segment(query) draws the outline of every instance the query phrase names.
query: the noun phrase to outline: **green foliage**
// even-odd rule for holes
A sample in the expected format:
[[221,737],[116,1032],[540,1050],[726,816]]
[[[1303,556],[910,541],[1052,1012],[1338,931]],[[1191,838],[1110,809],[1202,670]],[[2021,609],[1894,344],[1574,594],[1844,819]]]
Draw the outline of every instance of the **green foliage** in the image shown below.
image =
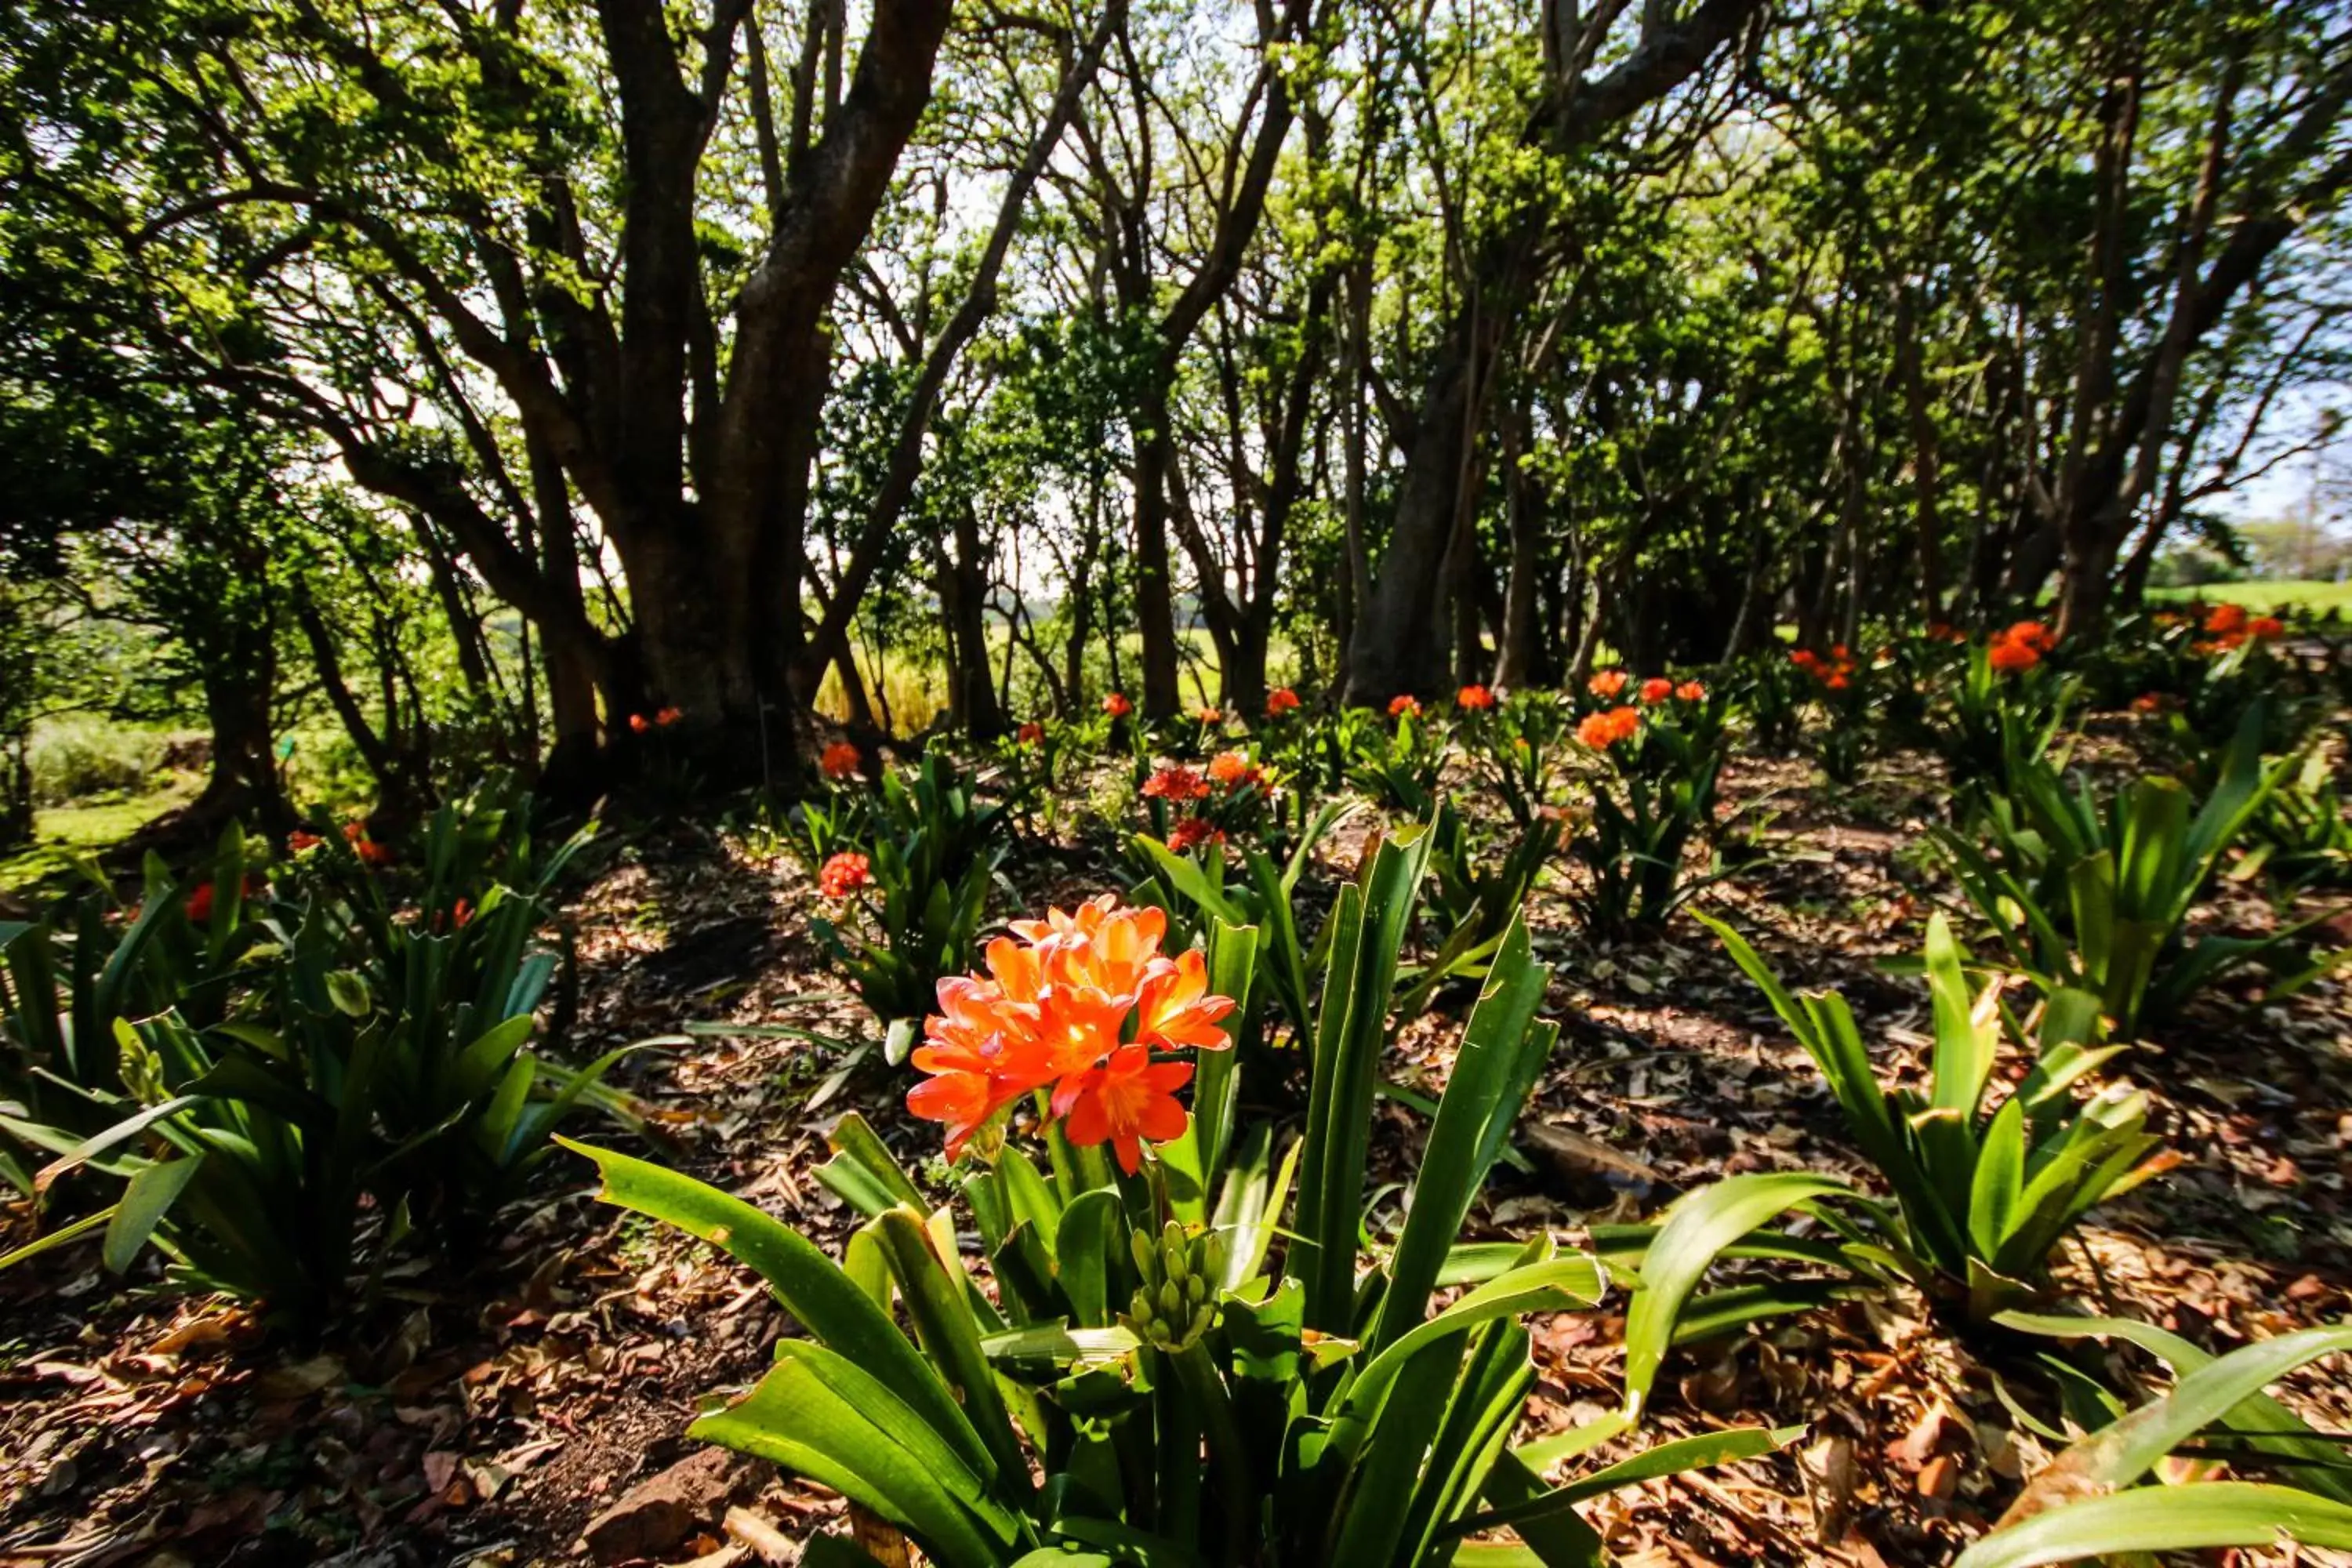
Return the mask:
[[2042,1008],[2030,1070],[1997,1108],[1988,1101],[2001,1048],[2025,1033],[2000,1005],[1999,978],[1973,994],[1962,971],[1962,955],[1942,915],[1930,920],[1925,962],[1936,1031],[1927,1091],[1887,1090],[1879,1082],[1849,1007],[1834,991],[1791,995],[1752,947],[1725,924],[1702,915],[1821,1070],[1854,1140],[1894,1194],[1895,1208],[1856,1202],[1861,1221],[1831,1220],[1852,1242],[1846,1256],[1859,1268],[1910,1281],[1940,1310],[1980,1325],[2038,1291],[2052,1254],[2087,1210],[2148,1180],[2177,1163],[2146,1130],[2147,1097],[2118,1082],[2081,1101],[2074,1088],[2122,1048],[2099,1046],[2096,998],[2061,989]]
[[[1267,1128],[1244,1129],[1222,1163],[1199,1121],[1143,1175],[1123,1180],[1056,1140],[1045,1172],[1012,1146],[964,1177],[961,1190],[1002,1291],[983,1297],[961,1269],[951,1210],[932,1212],[861,1121],[845,1120],[822,1179],[867,1217],[837,1263],[772,1217],[683,1176],[595,1149],[607,1200],[671,1221],[757,1268],[811,1337],[785,1340],[761,1386],[692,1430],[838,1489],[952,1568],[1077,1561],[1442,1564],[1470,1532],[1509,1527],[1541,1563],[1593,1563],[1601,1549],[1573,1501],[1646,1477],[1769,1449],[1776,1436],[1754,1430],[1659,1448],[1559,1488],[1541,1479],[1567,1446],[1508,1447],[1534,1381],[1524,1315],[1591,1307],[1605,1285],[1600,1267],[1542,1238],[1466,1269],[1457,1263],[1456,1237],[1557,1033],[1533,1019],[1548,977],[1513,926],[1470,1019],[1393,1247],[1363,1260],[1360,1216],[1371,1100],[1399,955],[1429,852],[1427,831],[1407,828],[1381,846],[1332,910],[1312,1047],[1314,1086],[1305,1139],[1276,1159]],[[1221,926],[1217,951],[1247,953],[1240,930]],[[1271,1260],[1277,1223],[1296,1188],[1280,1260]],[[1469,1289],[1433,1313],[1440,1280]],[[911,1337],[885,1310],[893,1292],[905,1304]],[[1220,986],[1248,984],[1223,960]]]
[[[488,796],[441,809],[416,839],[415,870],[378,870],[334,842],[310,847],[266,894],[249,892],[242,835],[232,831],[201,884],[151,876],[147,901],[109,953],[89,913],[71,937],[38,925],[11,941],[10,1059],[28,1068],[4,1129],[28,1149],[55,1153],[27,1185],[45,1196],[79,1169],[123,1184],[104,1218],[107,1266],[120,1271],[152,1240],[189,1284],[262,1300],[279,1316],[314,1322],[372,1285],[414,1230],[457,1257],[479,1241],[488,1212],[548,1151],[547,1135],[577,1109],[627,1117],[627,1102],[600,1083],[625,1050],[572,1069],[530,1049],[535,1015],[562,959],[540,942],[551,886],[587,835],[541,854],[523,806]],[[43,999],[71,996],[53,1034],[42,1031]],[[211,905],[194,920],[190,899]]]
[[1694,876],[1684,863],[1691,843],[1715,835],[1717,784],[1727,748],[1724,699],[1716,695],[1698,704],[1675,703],[1675,713],[1654,709],[1622,755],[1612,746],[1604,756],[1609,770],[1594,780],[1591,819],[1569,839],[1570,853],[1590,871],[1589,880],[1573,895],[1589,928],[1612,935],[1658,930],[1693,897],[1730,872],[1718,858],[1707,871]]
[[[2352,1549],[2352,1490],[2344,1478],[2340,1440],[2315,1433],[2262,1391],[2301,1365],[2352,1349],[2352,1328],[2318,1328],[2250,1343],[2215,1359],[2161,1330],[2117,1320],[2010,1316],[2006,1326],[2053,1337],[2110,1336],[2141,1347],[2171,1364],[2179,1378],[2169,1393],[2120,1415],[2065,1449],[2032,1480],[1990,1531],[1960,1554],[1956,1568],[2010,1568],[2130,1553],[2277,1545],[2283,1539],[2310,1547]],[[2232,1471],[2274,1479],[2222,1480],[2210,1478],[2224,1464]],[[2142,1484],[2170,1460],[2159,1485]]]
[[[2261,938],[2188,934],[2189,911],[2211,886],[2224,858],[2294,766],[2292,758],[2265,763],[2261,752],[2263,714],[2248,710],[2201,803],[2175,778],[2142,775],[2101,802],[2086,777],[2070,785],[2059,768],[2044,759],[2018,756],[2008,776],[2008,795],[1992,798],[1968,829],[1935,828],[1931,837],[1964,895],[1991,927],[2012,963],[2049,993],[2070,987],[2089,992],[2128,1039],[2147,1022],[2170,1016],[2191,995],[2240,967],[2258,963],[2276,971],[2310,922],[2286,926]],[[2273,994],[2286,994],[2344,958],[2340,952],[2284,973]]]
[[816,940],[884,1023],[919,1017],[933,1005],[938,979],[959,969],[971,950],[984,912],[988,890],[1002,856],[1010,807],[1003,802],[984,802],[955,763],[933,752],[913,767],[889,771],[873,795],[843,791],[795,809],[811,870],[820,872],[832,857],[844,853],[864,854],[877,897],[857,899],[857,924],[819,916],[810,922]]
[[1944,761],[1955,816],[1965,814],[1986,789],[1996,789],[2020,769],[2038,763],[2047,752],[2074,704],[2081,682],[2054,673],[2045,660],[2021,671],[2003,671],[1991,665],[1988,644],[1980,640],[1969,647],[1958,680],[1950,687],[1948,704],[1924,731],[1928,742]]

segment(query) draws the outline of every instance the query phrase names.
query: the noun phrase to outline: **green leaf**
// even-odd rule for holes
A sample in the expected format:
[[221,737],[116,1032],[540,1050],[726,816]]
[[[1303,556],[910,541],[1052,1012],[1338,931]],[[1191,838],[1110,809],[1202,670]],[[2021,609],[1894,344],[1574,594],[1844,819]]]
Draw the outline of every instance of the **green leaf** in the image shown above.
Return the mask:
[[201,1152],[144,1167],[131,1177],[114,1210],[107,1230],[102,1257],[105,1269],[118,1275],[125,1272],[205,1158]]
[[724,1250],[762,1275],[788,1311],[822,1342],[866,1368],[918,1413],[976,1470],[997,1460],[935,1371],[867,1292],[804,1237],[751,1205],[675,1172],[605,1150],[558,1138],[557,1142],[594,1162],[603,1176],[602,1200],[668,1222]]
[[1844,1182],[1829,1176],[1790,1173],[1733,1175],[1677,1200],[1644,1256],[1641,1269],[1642,1284],[1629,1310],[1626,1329],[1626,1410],[1638,1416],[1672,1341],[1674,1326],[1685,1300],[1723,1250],[1790,1208],[1817,1198],[1851,1191]]
[[1556,1515],[1590,1498],[1654,1479],[1767,1454],[1790,1446],[1806,1434],[1805,1426],[1780,1428],[1738,1427],[1658,1443],[1637,1454],[1520,1503],[1465,1518],[1454,1527],[1453,1533],[1465,1534]]
[[2179,1552],[2227,1546],[2270,1547],[2289,1541],[2316,1548],[2352,1549],[2352,1507],[2288,1487],[2248,1482],[2214,1482],[2136,1489],[2054,1507],[1996,1531],[1971,1545],[1954,1563],[1954,1568],[2015,1568],[2138,1552]]

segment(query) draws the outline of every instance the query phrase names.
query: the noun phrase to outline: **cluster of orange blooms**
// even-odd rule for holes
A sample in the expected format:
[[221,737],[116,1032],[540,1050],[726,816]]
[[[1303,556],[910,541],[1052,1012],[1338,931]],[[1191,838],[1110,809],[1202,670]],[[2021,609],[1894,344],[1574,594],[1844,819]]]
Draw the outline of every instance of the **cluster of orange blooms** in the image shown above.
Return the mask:
[[1233,791],[1267,787],[1264,771],[1241,752],[1228,751],[1218,754],[1210,761],[1207,771],[1210,780]]
[[1178,802],[1203,799],[1210,794],[1209,780],[1197,770],[1180,764],[1171,763],[1160,766],[1140,787],[1143,796]]
[[2207,637],[2192,645],[2192,651],[2201,655],[2226,653],[2243,646],[2249,641],[2268,641],[2283,635],[2284,627],[2277,616],[2250,616],[2242,605],[2226,603],[2213,607],[2201,625]]
[[1041,721],[1032,721],[1023,723],[1017,730],[1015,739],[1018,743],[1024,745],[1034,745],[1041,743],[1045,738],[1045,728]]
[[1265,699],[1265,712],[1270,720],[1297,710],[1301,707],[1301,700],[1293,689],[1282,687],[1270,691]]
[[910,1059],[928,1078],[907,1095],[910,1113],[944,1125],[948,1158],[957,1158],[976,1131],[1020,1097],[1049,1088],[1048,1111],[1076,1146],[1111,1145],[1123,1171],[1138,1171],[1144,1143],[1164,1143],[1183,1134],[1188,1118],[1173,1094],[1192,1074],[1187,1060],[1153,1060],[1153,1054],[1226,1047],[1229,1042],[1218,1025],[1235,1003],[1208,991],[1205,961],[1196,950],[1171,958],[1160,952],[1166,916],[1155,908],[1123,908],[1107,893],[1069,911],[1052,910],[1045,921],[1020,921],[985,950],[986,973],[948,977],[938,983],[939,1014],[927,1018],[924,1041]]
[[1396,718],[1409,716],[1419,717],[1423,710],[1418,700],[1409,694],[1401,694],[1391,699],[1387,710],[1390,717]]
[[1633,706],[1620,706],[1589,714],[1578,724],[1577,736],[1582,743],[1596,750],[1603,750],[1633,737],[1639,731],[1641,721],[1640,711]]
[[821,868],[819,879],[821,889],[826,897],[843,899],[870,882],[870,861],[866,855],[852,851],[843,851],[831,856]]
[[1481,711],[1492,710],[1497,701],[1493,692],[1487,686],[1475,683],[1460,687],[1455,699],[1455,707],[1467,711]]
[[673,706],[661,708],[649,721],[643,713],[632,713],[627,721],[632,732],[642,735],[656,728],[667,728],[677,722],[683,716],[681,710]]
[[834,742],[825,747],[820,757],[820,770],[827,779],[836,781],[845,780],[859,772],[861,758],[857,747],[852,742],[842,741]]
[[2049,627],[2038,621],[2022,621],[2013,624],[1994,637],[1988,647],[1988,661],[1995,670],[2016,671],[2032,668],[2056,647],[2056,638]]
[[1114,720],[1125,717],[1132,711],[1132,702],[1124,693],[1114,690],[1107,694],[1102,700],[1101,707],[1103,712]]
[[1176,853],[1185,854],[1204,844],[1223,845],[1225,837],[1223,832],[1204,817],[1187,816],[1175,823],[1171,828],[1167,841],[1168,847]]
[[1199,721],[1204,725],[1216,725],[1223,722],[1223,715],[1221,710],[1213,706],[1204,706],[1199,710],[1196,716]]
[[1829,690],[1843,690],[1849,689],[1857,666],[1848,647],[1841,643],[1832,646],[1827,658],[1808,649],[1799,648],[1790,652],[1790,662],[1818,679]]
[[[189,892],[184,902],[184,912],[190,923],[202,924],[210,920],[215,897],[215,885],[210,879],[197,884]],[[259,893],[265,885],[259,873],[247,873],[242,880],[242,895],[249,899]]]

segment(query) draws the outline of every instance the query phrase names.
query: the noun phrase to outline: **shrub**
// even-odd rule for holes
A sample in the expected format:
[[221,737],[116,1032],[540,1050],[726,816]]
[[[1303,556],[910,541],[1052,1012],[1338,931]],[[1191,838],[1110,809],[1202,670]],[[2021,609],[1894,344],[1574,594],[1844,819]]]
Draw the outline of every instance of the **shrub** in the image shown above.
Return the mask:
[[[2032,663],[2003,668],[1992,659],[1990,643],[1971,647],[1940,721],[1927,728],[1927,742],[1945,762],[1955,816],[1965,814],[1985,789],[1998,788],[2014,767],[2040,761],[2051,746],[2079,691],[2079,681],[2055,674],[2037,653]],[[2032,649],[2032,643],[2001,645]]]
[[[72,1017],[76,1034],[103,1023],[114,1050],[111,1079],[79,1090],[109,1124],[86,1137],[23,1118],[9,1128],[58,1155],[33,1177],[38,1194],[81,1167],[123,1182],[113,1205],[46,1237],[23,1257],[104,1226],[106,1264],[121,1271],[152,1239],[186,1283],[259,1299],[280,1316],[315,1322],[339,1307],[414,1234],[461,1253],[565,1116],[584,1106],[624,1114],[625,1102],[600,1085],[621,1051],[573,1070],[530,1050],[535,1013],[561,959],[538,942],[550,888],[585,835],[541,858],[530,847],[527,812],[483,799],[440,811],[419,838],[412,866],[387,868],[370,840],[310,840],[269,898],[247,897],[235,837],[215,861],[202,921],[189,883],[153,891],[99,979],[100,996]],[[17,943],[56,941],[43,929]],[[117,973],[143,978],[107,990]]]
[[65,715],[39,724],[31,735],[25,755],[34,797],[39,805],[55,805],[111,791],[134,793],[144,790],[162,764],[172,736],[155,730],[121,723],[90,714]]
[[[2294,764],[2290,759],[2263,763],[2260,710],[2251,710],[2200,805],[2176,778],[2142,775],[2102,803],[2086,779],[2069,784],[2048,760],[2020,757],[2010,773],[2008,797],[1990,800],[1969,830],[1931,829],[1933,842],[1970,903],[1991,927],[2012,963],[2048,992],[2072,987],[2090,992],[2127,1038],[2149,1019],[2170,1016],[2195,992],[2240,967],[2288,955],[2313,921],[2284,927],[2264,937],[2187,936],[2188,913],[2211,884],[2222,861]],[[2283,995],[2308,984],[2346,955],[2341,952],[2306,964],[2272,988]]]
[[2097,1047],[2097,999],[2063,989],[2042,1005],[2031,1068],[1996,1110],[1987,1103],[2000,1053],[2023,1033],[2000,1005],[2000,979],[1973,994],[1962,972],[1962,954],[1940,914],[1930,921],[1925,962],[1936,1032],[1926,1093],[1882,1088],[1845,1001],[1833,991],[1791,996],[1752,947],[1721,921],[1701,915],[1822,1071],[1854,1139],[1894,1193],[1895,1209],[1857,1204],[1858,1222],[1824,1209],[1823,1217],[1850,1237],[1849,1258],[1865,1272],[1912,1283],[1939,1312],[1977,1326],[2038,1293],[2051,1256],[2084,1213],[2178,1163],[2146,1130],[2147,1097],[2120,1082],[2083,1101],[2073,1091],[2120,1048]]
[[[1037,1094],[1043,1168],[983,1110],[990,1093],[971,1087],[912,1094],[982,1114],[961,1190],[1001,1289],[993,1301],[974,1286],[917,1188],[854,1118],[839,1127],[825,1182],[868,1216],[836,1262],[762,1211],[660,1168],[593,1149],[607,1200],[676,1223],[760,1270],[810,1336],[779,1341],[776,1365],[751,1394],[695,1424],[694,1435],[769,1458],[834,1489],[950,1568],[1049,1562],[1056,1547],[1120,1560],[1372,1565],[1446,1563],[1467,1533],[1508,1526],[1549,1562],[1588,1561],[1601,1545],[1570,1504],[1635,1479],[1770,1447],[1774,1435],[1741,1430],[1662,1447],[1569,1486],[1546,1489],[1540,1475],[1565,1446],[1508,1447],[1535,1381],[1524,1314],[1589,1307],[1603,1289],[1599,1266],[1539,1237],[1497,1260],[1485,1248],[1462,1260],[1455,1237],[1557,1032],[1533,1020],[1547,978],[1515,926],[1469,1023],[1392,1250],[1359,1274],[1366,1152],[1389,995],[1427,851],[1426,834],[1410,829],[1381,847],[1335,906],[1312,1050],[1314,1090],[1305,1140],[1276,1160],[1265,1128],[1232,1129],[1231,1052],[1202,1053],[1192,1118],[1158,1109],[1187,1065],[1122,1066],[1118,1017],[1095,1017],[1077,1089]],[[1035,963],[1098,973],[1148,949],[1112,945],[1110,912],[1056,918],[1029,951],[991,959],[1000,976]],[[1096,1142],[1106,1123],[1083,1107],[1128,1073],[1162,1074],[1137,1101],[1140,1144],[1117,1173]],[[1199,975],[1227,997],[1246,991],[1253,935],[1223,926]],[[963,1059],[956,1020],[932,1026],[937,1085]],[[911,1339],[880,1305],[894,1289],[907,1306]],[[970,1026],[996,1005],[977,978]],[[869,1561],[844,1542],[823,1549],[837,1563]],[[1433,1312],[1441,1284],[1470,1288]]]
[[970,952],[983,916],[987,892],[1004,847],[1007,805],[982,802],[967,778],[944,756],[928,752],[915,768],[890,771],[872,796],[843,789],[796,808],[801,845],[824,893],[856,913],[811,920],[814,937],[879,1019],[889,1024],[919,1016],[932,1003],[938,981]]
[[1588,926],[1610,933],[1658,929],[1692,897],[1726,873],[1721,865],[1696,878],[1685,874],[1685,852],[1694,837],[1714,831],[1717,781],[1725,754],[1724,704],[1719,698],[1703,697],[1643,711],[1628,707],[1591,714],[1580,728],[1580,737],[1606,766],[1594,784],[1591,821],[1570,839],[1570,853],[1589,868],[1591,879],[1577,898]]

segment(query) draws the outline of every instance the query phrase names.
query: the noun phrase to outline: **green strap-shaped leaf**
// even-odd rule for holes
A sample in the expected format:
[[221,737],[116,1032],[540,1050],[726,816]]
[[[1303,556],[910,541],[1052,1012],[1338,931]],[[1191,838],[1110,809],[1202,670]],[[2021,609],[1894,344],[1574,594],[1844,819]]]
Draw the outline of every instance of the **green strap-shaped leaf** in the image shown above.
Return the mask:
[[1641,1264],[1642,1289],[1633,1296],[1626,1325],[1626,1410],[1638,1417],[1672,1341],[1674,1326],[1685,1300],[1724,1249],[1799,1204],[1851,1190],[1837,1178],[1798,1173],[1735,1175],[1685,1195],[1674,1205]]
[[762,1275],[788,1311],[824,1344],[857,1363],[882,1381],[977,1469],[998,1461],[939,1375],[871,1296],[811,1242],[755,1206],[675,1172],[603,1149],[558,1138],[557,1142],[595,1162],[604,1179],[601,1199],[665,1221],[721,1248]]
[[133,1175],[118,1202],[107,1229],[102,1254],[104,1268],[118,1275],[125,1272],[197,1170],[205,1156],[195,1154],[146,1166]]
[[1994,1531],[1969,1547],[1953,1568],[2015,1568],[2141,1552],[2172,1552],[2228,1546],[2264,1547],[2290,1541],[2313,1548],[2352,1549],[2352,1508],[2290,1487],[2248,1482],[2217,1482],[2137,1489],[2059,1506]]
[[1390,1263],[1390,1281],[1365,1346],[1377,1352],[1423,1319],[1431,1292],[1512,1122],[1516,1121],[1529,1077],[1520,1058],[1531,1044],[1543,1044],[1529,1027],[1544,995],[1551,970],[1532,962],[1525,921],[1514,916],[1469,1021],[1415,1179],[1405,1228]]
[[1451,1533],[1465,1534],[1507,1525],[1516,1529],[1529,1521],[1559,1515],[1582,1500],[1649,1480],[1767,1454],[1793,1443],[1804,1435],[1806,1427],[1738,1427],[1666,1441],[1525,1501],[1462,1519]]
[[2064,1500],[2129,1486],[2178,1446],[2285,1374],[2320,1356],[2352,1349],[2352,1327],[2305,1331],[2246,1345],[2181,1377],[2170,1394],[2133,1410],[2065,1450],[2029,1485],[2003,1517],[2003,1523],[2020,1521]]
[[999,1485],[1017,1496],[1029,1491],[1029,1469],[981,1342],[982,1325],[976,1316],[969,1279],[960,1268],[951,1274],[934,1247],[929,1228],[920,1213],[902,1206],[877,1217],[877,1235],[920,1342],[993,1458]]

